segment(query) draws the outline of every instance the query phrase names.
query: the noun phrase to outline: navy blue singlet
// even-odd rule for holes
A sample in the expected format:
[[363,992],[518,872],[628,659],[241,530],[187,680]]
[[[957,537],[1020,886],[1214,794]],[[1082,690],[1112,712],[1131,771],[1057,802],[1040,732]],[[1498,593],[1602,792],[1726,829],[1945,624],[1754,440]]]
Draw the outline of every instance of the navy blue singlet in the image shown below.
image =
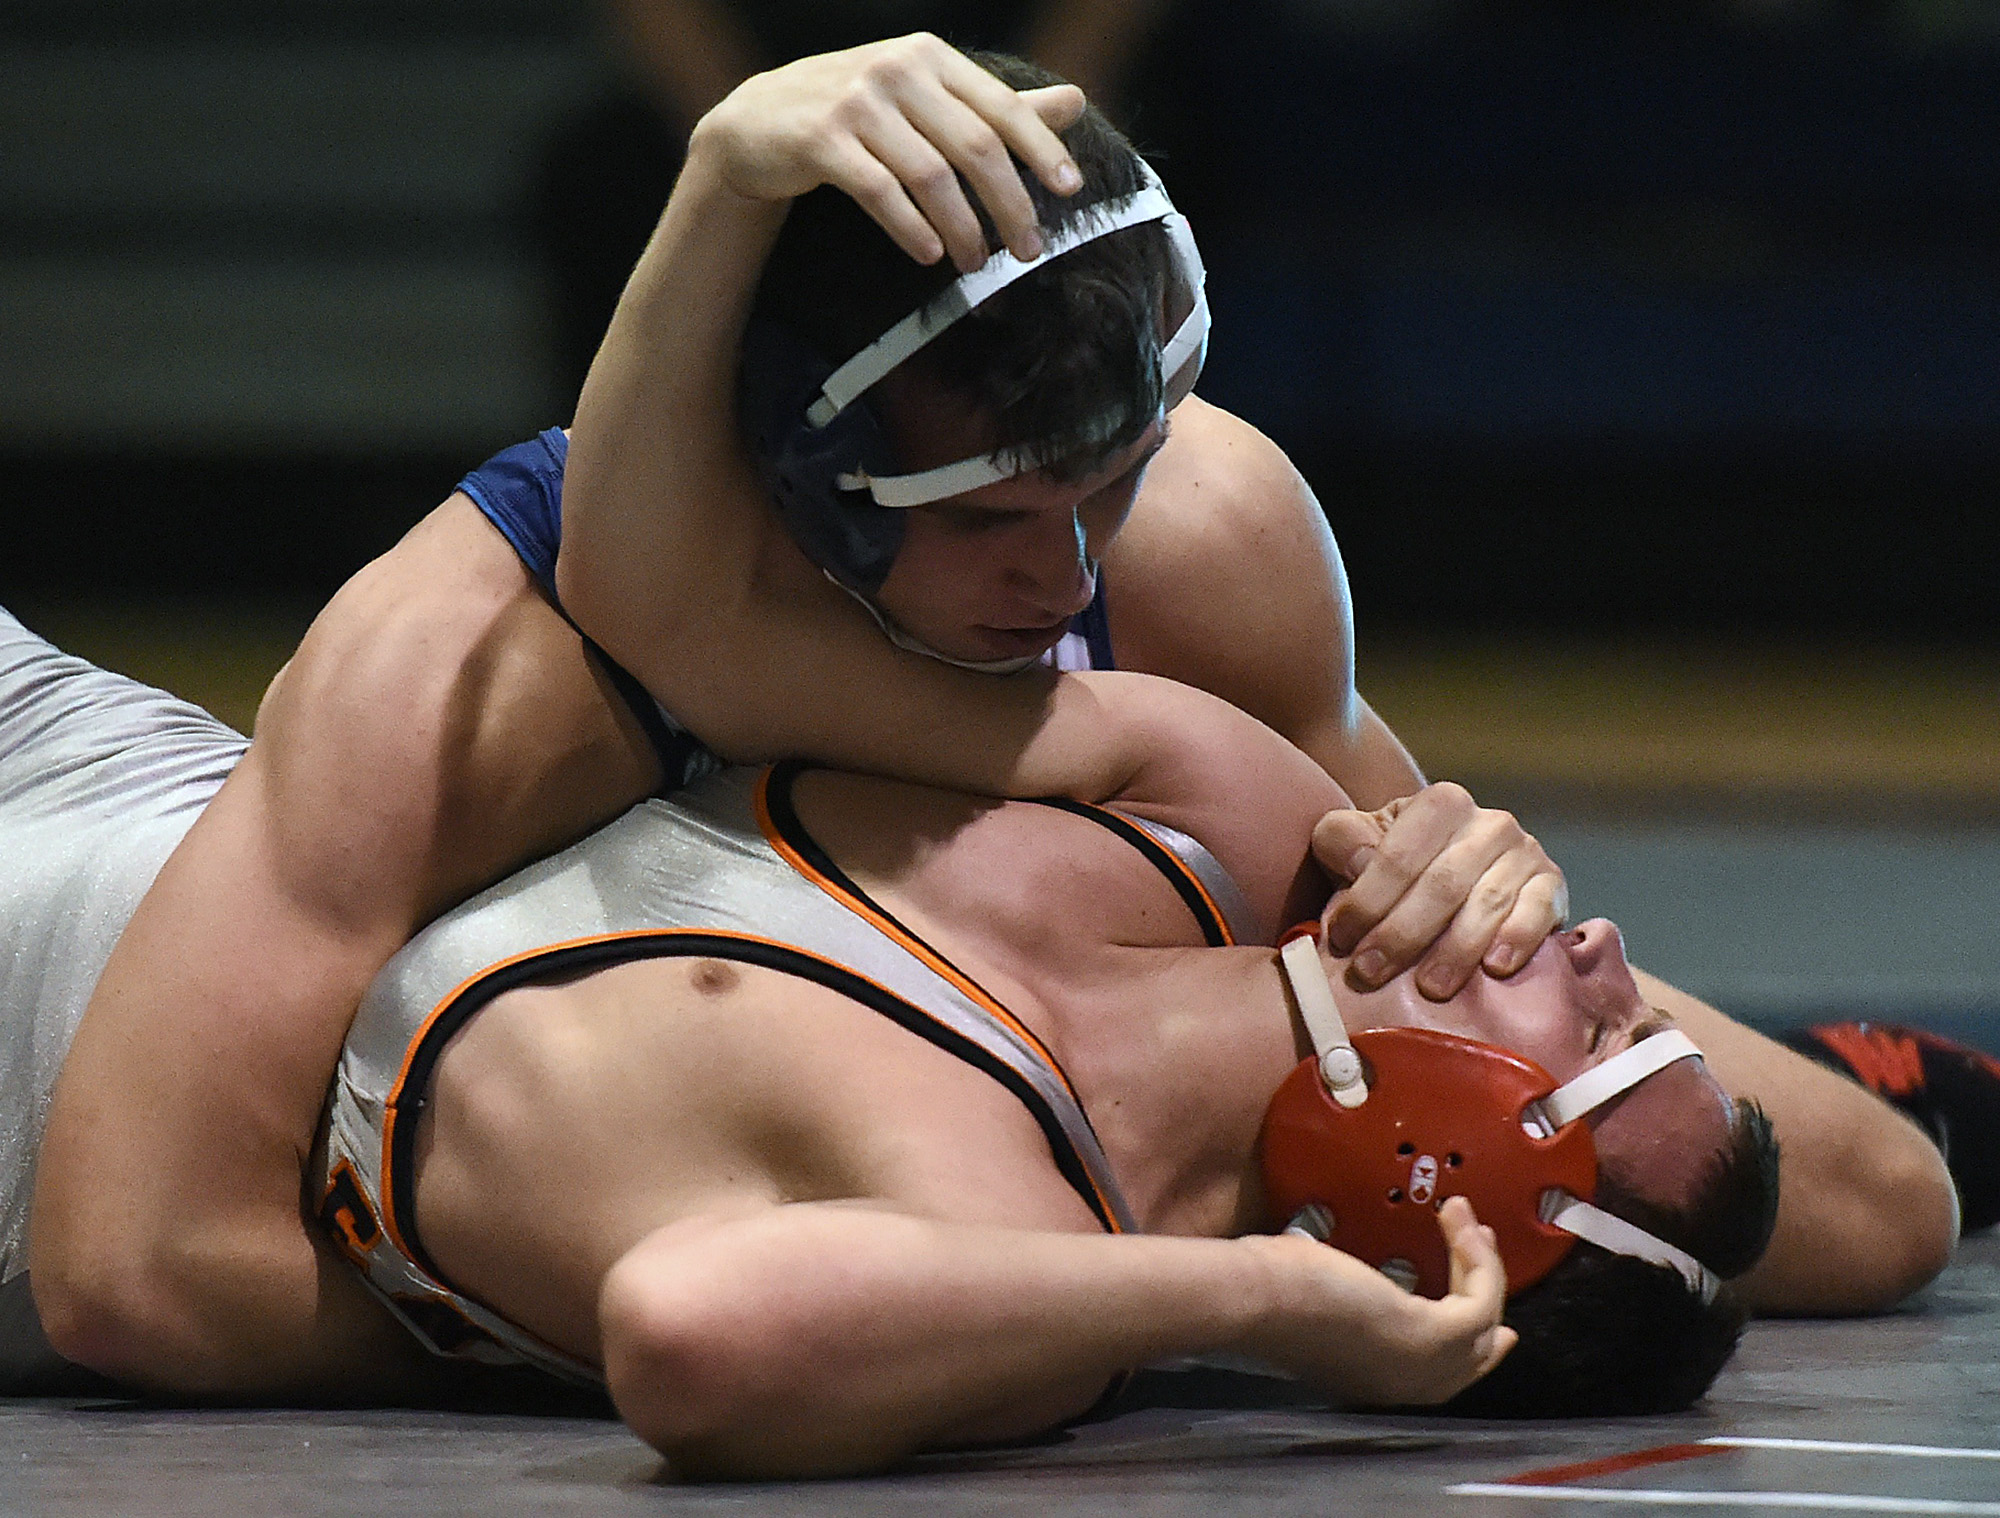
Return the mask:
[[[561,429],[552,427],[534,439],[499,452],[457,484],[507,540],[554,607],[568,619],[556,591],[555,570],[561,527],[561,494],[568,439]],[[585,635],[584,641],[652,744],[663,770],[661,793],[676,791],[716,766],[717,761],[691,733],[651,697],[642,684]]]

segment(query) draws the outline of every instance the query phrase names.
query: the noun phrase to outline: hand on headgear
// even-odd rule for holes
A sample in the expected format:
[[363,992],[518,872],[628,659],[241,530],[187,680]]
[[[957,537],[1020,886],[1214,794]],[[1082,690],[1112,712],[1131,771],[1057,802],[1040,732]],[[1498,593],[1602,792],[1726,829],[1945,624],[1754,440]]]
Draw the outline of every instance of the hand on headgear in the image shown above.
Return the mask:
[[1335,894],[1325,918],[1329,945],[1336,952],[1353,955],[1348,972],[1359,986],[1371,988],[1415,965],[1419,990],[1437,1001],[1453,995],[1481,968],[1503,976],[1519,969],[1568,914],[1567,881],[1536,841],[1507,811],[1481,808],[1463,787],[1444,781],[1373,812],[1331,811],[1315,827],[1311,847],[1322,868],[1351,883]]
[[1437,1299],[1409,1294],[1378,1270],[1337,1249],[1295,1238],[1258,1239],[1280,1276],[1281,1310],[1260,1326],[1246,1350],[1346,1403],[1385,1406],[1443,1402],[1492,1369],[1516,1343],[1515,1331],[1500,1324],[1507,1284],[1492,1231],[1480,1224],[1463,1198],[1456,1198],[1433,1215],[1450,1260],[1449,1290]]
[[1259,1142],[1265,1202],[1275,1227],[1346,1251],[1424,1296],[1447,1292],[1451,1268],[1431,1221],[1451,1197],[1477,1198],[1516,1289],[1540,1281],[1568,1255],[1576,1239],[1674,1268],[1708,1300],[1718,1284],[1701,1263],[1669,1243],[1592,1206],[1598,1171],[1588,1116],[1635,1085],[1700,1051],[1679,1029],[1660,1031],[1560,1083],[1532,1061],[1500,1047],[1423,1027],[1346,1030],[1312,940],[1310,924],[1284,938],[1278,962],[1314,1051],[1282,1082],[1267,1107]]
[[1068,85],[1018,92],[931,34],[918,34],[798,61],[742,83],[697,125],[690,147],[689,163],[712,156],[726,186],[749,200],[787,201],[829,184],[850,195],[910,257],[929,265],[948,253],[964,271],[979,267],[987,257],[985,237],[959,175],[986,209],[1009,249],[1026,259],[1042,248],[1038,220],[1014,157],[1059,195],[1081,189],[1081,175],[1056,133],[1076,120],[1085,106],[1081,91]]

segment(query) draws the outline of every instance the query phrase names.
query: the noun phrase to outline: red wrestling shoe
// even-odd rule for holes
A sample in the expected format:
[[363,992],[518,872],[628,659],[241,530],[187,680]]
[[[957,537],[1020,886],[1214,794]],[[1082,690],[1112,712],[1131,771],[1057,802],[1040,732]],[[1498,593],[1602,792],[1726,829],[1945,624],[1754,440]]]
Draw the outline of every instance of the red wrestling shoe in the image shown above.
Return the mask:
[[2000,1222],[2000,1060],[1941,1035],[1896,1024],[1870,1020],[1812,1025],[1775,1034],[1780,1042],[1868,1087],[1917,1122],[1942,1151],[1960,1195],[1962,1233],[1972,1233]]

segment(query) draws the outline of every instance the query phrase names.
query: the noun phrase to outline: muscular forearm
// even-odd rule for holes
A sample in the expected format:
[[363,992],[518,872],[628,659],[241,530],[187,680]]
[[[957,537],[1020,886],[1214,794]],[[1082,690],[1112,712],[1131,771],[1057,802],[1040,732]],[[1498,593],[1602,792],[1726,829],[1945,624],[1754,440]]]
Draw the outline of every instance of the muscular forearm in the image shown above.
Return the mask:
[[1774,1313],[1842,1314],[1885,1310],[1936,1276],[1948,1259],[1957,1235],[1956,1205],[1949,1173],[1935,1147],[1905,1118],[1863,1088],[1828,1071],[1642,971],[1637,977],[1648,1002],[1669,1012],[1688,1030],[1727,1091],[1759,1102],[1770,1117],[1781,1147],[1781,1199],[1777,1227],[1764,1259],[1738,1286],[1754,1309]]
[[[739,192],[738,179],[756,182],[768,159],[808,151],[777,132],[746,149],[751,122],[814,97],[818,61],[755,80],[697,127],[681,178],[613,319],[579,403],[566,474],[564,534],[557,576],[564,603],[582,626],[711,747],[739,762],[786,754],[933,783],[1011,794],[1018,753],[1048,714],[1046,680],[995,681],[891,649],[865,615],[807,566],[779,529],[739,444],[734,402],[738,346],[759,275],[789,203]],[[964,740],[948,751],[935,742],[939,732],[958,732]],[[772,82],[804,79],[789,93]]]
[[[566,605],[580,624],[713,748],[738,762],[798,753],[829,763],[939,783],[999,789],[1009,751],[1018,751],[1040,720],[1047,682],[998,682],[943,669],[892,649],[863,614],[816,575],[797,572],[738,444],[733,405],[736,353],[754,284],[786,208],[737,196],[721,182],[708,140],[698,131],[685,172],[623,297],[581,398],[570,447],[558,584]],[[986,740],[964,745],[964,754],[993,756],[983,772],[967,773],[934,751],[930,737],[950,722],[967,723]]]
[[681,1474],[698,1478],[837,1474],[883,1466],[923,1448],[1021,1437],[1084,1411],[1117,1373],[1153,1359],[1236,1342],[1270,1301],[1272,1286],[1255,1251],[1227,1241],[1111,1238],[959,1226],[839,1206],[796,1206],[734,1224],[666,1230],[639,1246],[611,1273],[602,1298],[606,1370],[619,1409],[637,1432],[668,1454]]
[[880,1467],[924,1448],[1024,1437],[1084,1411],[1117,1373],[1163,1358],[1210,1351],[1244,1354],[1298,1374],[1333,1398],[1380,1404],[1443,1400],[1492,1367],[1514,1341],[1498,1323],[1504,1282],[1491,1238],[1459,1202],[1439,1218],[1454,1253],[1453,1291],[1440,1301],[1411,1297],[1350,1256],[1300,1238],[1262,1236],[1228,1240],[1053,1233],[942,1222],[846,1204],[796,1204],[740,1219],[676,1223],[644,1240],[609,1273],[600,1306],[607,1380],[624,1417],[689,1477],[832,1475]]

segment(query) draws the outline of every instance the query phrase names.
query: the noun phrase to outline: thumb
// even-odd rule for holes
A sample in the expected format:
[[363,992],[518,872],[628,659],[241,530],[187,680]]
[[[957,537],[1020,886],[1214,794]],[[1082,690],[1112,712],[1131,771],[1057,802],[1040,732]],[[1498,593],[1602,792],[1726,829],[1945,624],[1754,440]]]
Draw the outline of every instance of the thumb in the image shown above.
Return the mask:
[[1348,809],[1327,812],[1314,827],[1311,839],[1312,852],[1320,865],[1330,874],[1352,882],[1357,879],[1388,830],[1379,814]]

